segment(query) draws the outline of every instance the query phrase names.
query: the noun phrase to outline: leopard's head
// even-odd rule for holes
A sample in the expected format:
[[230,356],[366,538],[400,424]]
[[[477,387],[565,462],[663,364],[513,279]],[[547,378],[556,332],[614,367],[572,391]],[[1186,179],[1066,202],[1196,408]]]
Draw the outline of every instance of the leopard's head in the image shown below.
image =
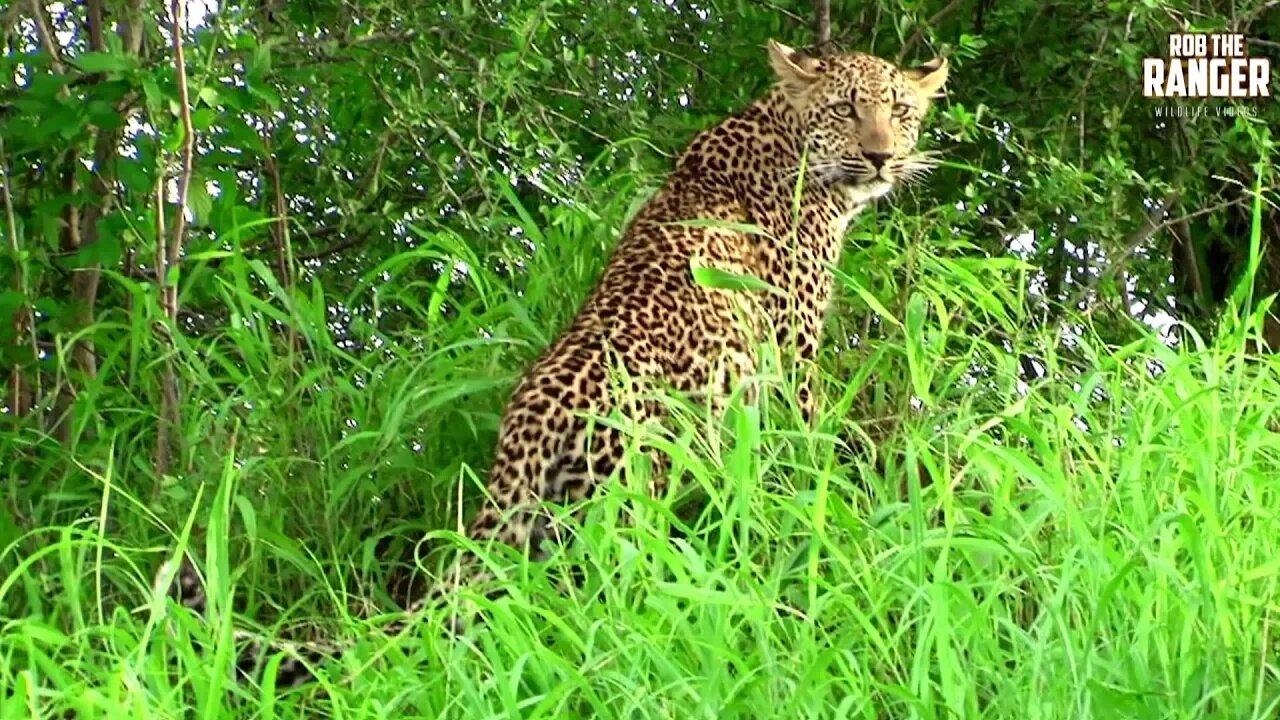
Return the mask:
[[896,184],[919,178],[933,166],[932,157],[916,150],[922,120],[932,99],[938,96],[948,77],[948,62],[942,57],[912,68],[901,68],[879,57],[861,53],[813,57],[771,40],[769,44],[770,60],[786,100],[797,115],[807,152],[808,177],[824,182],[849,186],[870,197],[885,194]]

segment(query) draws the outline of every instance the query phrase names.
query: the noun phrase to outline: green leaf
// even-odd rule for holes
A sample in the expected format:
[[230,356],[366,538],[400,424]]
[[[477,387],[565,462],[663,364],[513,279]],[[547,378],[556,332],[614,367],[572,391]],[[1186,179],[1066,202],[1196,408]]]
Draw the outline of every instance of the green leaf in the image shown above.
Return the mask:
[[123,126],[123,115],[116,110],[114,103],[99,99],[90,101],[85,108],[85,112],[92,123],[101,129],[110,130]]
[[122,72],[130,70],[135,67],[136,62],[132,56],[124,54],[118,54],[102,52],[86,52],[76,57],[74,63],[82,70],[87,73]]
[[150,192],[153,188],[151,176],[146,166],[139,162],[125,157],[118,157],[116,165],[118,177],[128,192],[141,194]]
[[735,273],[711,267],[697,267],[691,265],[691,271],[696,283],[707,288],[742,291],[764,291],[780,295],[784,294],[780,289],[753,275]]
[[212,126],[217,117],[217,111],[206,107],[197,109],[192,113],[191,117],[193,129],[200,130],[206,130]]
[[835,267],[831,267],[832,272],[847,287],[855,292],[872,310],[884,320],[897,327],[902,327],[902,323],[868,290],[854,278]]
[[744,233],[750,235],[769,235],[766,230],[758,225],[746,223],[739,223],[717,219],[700,219],[667,222],[663,224],[700,228],[713,228],[730,230]]
[[19,292],[12,290],[0,291],[0,324],[7,328],[11,326],[11,320],[17,311],[25,302],[24,296]]
[[195,220],[195,224],[207,224],[212,210],[213,202],[203,179],[193,178],[189,187],[187,201]]
[[180,123],[176,123],[172,129],[165,137],[163,145],[166,151],[171,152],[175,152],[181,147],[185,137],[185,127]]
[[96,259],[102,266],[110,268],[118,265],[123,255],[123,243],[124,233],[129,230],[129,222],[122,212],[113,212],[98,222],[98,240],[94,245]]
[[446,272],[442,272],[438,278],[429,299],[427,315],[428,322],[436,322],[442,317],[441,311],[449,286],[452,273],[452,268],[447,268]]
[[249,83],[247,86],[251,94],[265,101],[272,110],[278,110],[281,104],[281,100],[279,94],[270,85],[257,83]]
[[932,404],[929,386],[930,382],[925,363],[925,349],[924,326],[927,313],[927,298],[923,293],[913,292],[908,301],[905,327],[906,331],[905,346],[908,362],[910,377],[915,395],[927,405]]
[[69,641],[68,637],[53,627],[40,624],[35,621],[26,621],[18,625],[23,634],[41,644],[57,647],[64,645]]
[[63,314],[65,306],[53,297],[38,297],[33,304],[33,308],[38,312],[54,320],[61,318]]
[[149,110],[154,113],[161,107],[166,97],[154,77],[147,75],[142,78],[141,83],[146,104]]
[[208,260],[221,259],[235,256],[235,252],[220,250],[208,250],[210,251],[195,252],[188,255],[184,258],[187,261],[196,262]]
[[83,108],[63,105],[53,109],[42,117],[38,128],[42,136],[47,137],[56,134],[65,139],[69,139],[80,133],[86,126],[89,119]]
[[14,99],[14,103],[24,107],[27,100],[34,100],[45,103],[56,103],[60,102],[57,96],[58,92],[74,78],[69,75],[38,74],[34,77],[21,95]]
[[272,64],[271,51],[271,47],[269,42],[256,46],[253,53],[248,69],[247,74],[251,77],[260,78],[270,72]]
[[221,103],[221,96],[215,88],[209,86],[205,86],[200,89],[198,93],[198,100],[211,107],[218,107]]
[[[500,182],[499,189],[504,197],[515,210],[521,221],[521,227],[531,240],[540,246],[545,244],[546,240],[538,224],[518,198],[508,182]],[[383,213],[388,212],[385,207]]]

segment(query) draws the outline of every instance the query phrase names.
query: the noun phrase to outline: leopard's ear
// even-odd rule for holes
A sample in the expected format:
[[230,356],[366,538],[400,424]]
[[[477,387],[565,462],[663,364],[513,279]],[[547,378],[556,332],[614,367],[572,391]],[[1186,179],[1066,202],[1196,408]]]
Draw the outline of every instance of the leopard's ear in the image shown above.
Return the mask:
[[777,41],[770,39],[768,45],[771,66],[781,82],[790,92],[801,92],[820,79],[825,69],[825,64],[820,60],[809,56]]
[[925,63],[905,71],[905,75],[916,85],[919,95],[926,99],[937,97],[948,79],[949,63],[945,57],[937,57]]

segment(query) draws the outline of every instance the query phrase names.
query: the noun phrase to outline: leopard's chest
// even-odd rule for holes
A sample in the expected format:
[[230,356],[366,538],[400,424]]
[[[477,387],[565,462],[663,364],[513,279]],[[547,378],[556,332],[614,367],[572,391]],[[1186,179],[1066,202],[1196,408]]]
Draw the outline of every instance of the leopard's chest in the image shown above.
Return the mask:
[[[865,205],[847,206],[842,203],[816,203],[793,215],[794,220],[783,223],[780,232],[772,233],[771,241],[759,244],[759,263],[764,280],[781,291],[770,307],[775,314],[786,312],[807,323],[825,314],[831,297],[834,280],[832,268],[839,262],[847,229],[852,219]],[[775,322],[797,318],[774,317]]]

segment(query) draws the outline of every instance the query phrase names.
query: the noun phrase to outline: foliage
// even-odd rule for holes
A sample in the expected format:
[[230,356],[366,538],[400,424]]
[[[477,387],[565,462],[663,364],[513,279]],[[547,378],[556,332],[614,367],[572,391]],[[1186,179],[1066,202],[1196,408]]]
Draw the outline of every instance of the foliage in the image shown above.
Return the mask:
[[[427,627],[407,641],[384,643],[373,618],[402,602],[413,567],[478,496],[506,392],[586,295],[622,226],[693,133],[746,103],[769,83],[764,41],[808,44],[811,3],[671,0],[590,5],[557,0],[183,5],[183,66],[175,62],[172,9],[135,0],[89,0],[81,4],[16,4],[5,10],[0,122],[5,244],[0,253],[0,366],[8,380],[0,433],[0,683],[5,717],[90,716],[292,714],[309,705],[348,715],[920,717],[1272,717],[1280,700],[1269,618],[1276,608],[1276,359],[1265,349],[1280,337],[1267,301],[1280,287],[1274,157],[1280,105],[1259,101],[1250,116],[1157,117],[1139,82],[1142,57],[1162,55],[1167,31],[1238,29],[1261,54],[1280,42],[1280,15],[1269,1],[1148,0],[1140,3],[832,1],[834,43],[915,61],[946,52],[955,70],[927,142],[948,158],[927,184],[901,191],[852,229],[823,365],[827,377],[820,428],[803,431],[792,407],[742,406],[723,419],[687,407],[665,445],[692,496],[670,506],[618,488],[594,501],[567,556],[536,566],[495,555],[517,592],[477,638],[449,643]],[[228,681],[232,621],[361,642],[332,674],[327,698],[234,688]],[[217,621],[207,629],[165,609],[149,581],[174,548],[190,548],[211,573]],[[556,582],[571,560],[587,568],[583,586],[564,593]]]

